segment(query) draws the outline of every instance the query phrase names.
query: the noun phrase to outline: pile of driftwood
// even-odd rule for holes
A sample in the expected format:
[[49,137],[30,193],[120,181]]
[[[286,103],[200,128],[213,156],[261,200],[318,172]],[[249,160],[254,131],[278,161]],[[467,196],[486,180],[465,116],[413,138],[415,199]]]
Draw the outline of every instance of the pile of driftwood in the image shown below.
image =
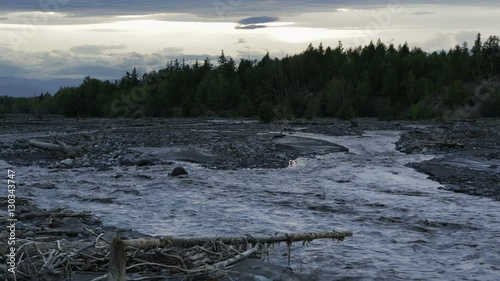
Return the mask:
[[102,234],[97,234],[87,229],[96,237],[92,244],[83,245],[79,242],[68,242],[59,240],[51,243],[22,240],[17,251],[18,258],[16,271],[17,280],[63,280],[70,277],[76,272],[86,272],[101,273],[93,281],[102,280],[117,281],[126,280],[126,275],[136,273],[149,277],[142,277],[136,280],[145,280],[161,276],[166,277],[183,276],[188,280],[192,277],[207,276],[222,272],[234,264],[251,256],[265,258],[268,253],[268,248],[276,243],[287,243],[289,251],[292,243],[298,241],[308,242],[313,240],[326,238],[340,241],[353,234],[349,232],[329,232],[288,234],[269,236],[221,237],[178,238],[170,237],[124,240],[116,236],[111,242],[104,239]]

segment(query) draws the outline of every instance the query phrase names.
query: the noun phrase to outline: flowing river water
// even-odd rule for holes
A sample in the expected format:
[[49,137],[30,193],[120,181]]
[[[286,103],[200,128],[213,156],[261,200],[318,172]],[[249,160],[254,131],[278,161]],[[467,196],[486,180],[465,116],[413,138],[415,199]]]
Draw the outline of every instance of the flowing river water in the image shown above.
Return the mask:
[[[372,131],[360,136],[336,137],[297,133],[296,136],[326,140],[349,148],[350,153],[335,153],[311,158],[297,159],[286,169],[246,169],[231,171],[207,169],[195,164],[182,163],[190,174],[188,178],[174,178],[167,176],[173,166],[131,167],[114,167],[112,171],[96,171],[91,168],[55,171],[31,166],[17,169],[18,180],[24,184],[19,187],[19,194],[33,199],[42,208],[65,207],[75,210],[90,210],[106,223],[136,230],[151,235],[174,235],[178,236],[205,235],[221,236],[283,232],[338,231],[351,230],[354,235],[339,243],[326,240],[314,241],[305,246],[299,244],[292,246],[291,266],[301,271],[315,274],[322,280],[500,280],[500,201],[439,190],[440,183],[429,180],[426,175],[404,166],[408,163],[430,159],[429,155],[406,155],[395,150],[395,145],[400,133],[392,131]],[[287,265],[286,246],[275,247],[271,262]],[[54,183],[58,189],[45,190],[28,187],[37,182]]]

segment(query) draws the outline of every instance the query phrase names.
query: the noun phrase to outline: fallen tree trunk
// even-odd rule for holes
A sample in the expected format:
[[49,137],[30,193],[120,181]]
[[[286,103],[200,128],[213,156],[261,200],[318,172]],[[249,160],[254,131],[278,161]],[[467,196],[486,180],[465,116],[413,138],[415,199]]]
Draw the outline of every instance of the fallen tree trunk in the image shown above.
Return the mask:
[[79,146],[69,146],[64,143],[64,142],[60,141],[56,141],[57,143],[58,144],[52,143],[44,142],[33,140],[29,140],[28,142],[30,145],[41,149],[53,151],[60,151],[68,155],[71,155],[76,154],[82,151],[82,148]]
[[[347,237],[352,236],[352,232],[320,232],[316,233],[296,233],[276,235],[237,237],[221,237],[217,239],[225,244],[233,245],[250,244],[264,244],[284,242],[290,243],[298,241],[311,241],[317,239],[333,239],[342,240]],[[214,237],[205,237],[185,238],[165,236],[167,237],[142,239],[124,240],[124,241],[128,246],[140,249],[162,248],[170,246],[179,247],[184,247],[201,246],[214,239]]]
[[58,144],[44,142],[33,140],[29,140],[28,143],[33,146],[38,148],[47,150],[56,151],[62,151],[61,146]]

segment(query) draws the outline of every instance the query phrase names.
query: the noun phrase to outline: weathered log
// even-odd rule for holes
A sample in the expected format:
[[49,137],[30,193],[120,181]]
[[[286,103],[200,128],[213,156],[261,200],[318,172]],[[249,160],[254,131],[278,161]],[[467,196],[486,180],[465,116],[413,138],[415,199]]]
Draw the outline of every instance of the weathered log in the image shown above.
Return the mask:
[[[223,244],[238,246],[248,244],[256,244],[260,243],[264,244],[284,242],[309,241],[317,239],[333,239],[342,240],[347,237],[352,236],[352,232],[321,232],[317,233],[308,233],[286,234],[278,235],[274,236],[270,235],[260,236],[234,237],[225,237],[219,238]],[[174,247],[188,248],[194,246],[202,246],[208,242],[217,238],[215,237],[180,238],[180,237],[163,237],[159,238],[150,238],[140,239],[122,240],[127,246],[135,248],[144,249],[162,248],[171,246]],[[73,242],[65,241],[61,243],[61,247],[66,250],[75,250],[85,246],[85,242]],[[40,249],[45,250],[56,248],[56,242],[35,241]],[[104,248],[108,246],[103,243]]]
[[72,147],[67,145],[63,142],[58,140],[56,140],[57,144],[59,144],[61,151],[62,151],[66,154],[69,154],[73,153],[76,149],[72,148]]
[[127,248],[125,244],[120,238],[116,237],[113,240],[111,249],[110,260],[108,268],[107,281],[126,281],[126,263],[127,253],[126,255]]
[[[262,243],[263,244],[285,242],[290,243],[298,241],[311,241],[317,239],[333,239],[342,240],[347,237],[352,236],[352,232],[319,232],[317,233],[295,233],[270,236],[272,235],[260,236],[234,237],[220,237],[218,238],[222,243],[231,245],[252,244]],[[128,246],[141,249],[163,248],[168,246],[183,247],[201,246],[214,239],[214,237],[205,237],[185,238],[166,236],[167,237],[140,239],[126,240],[124,241]]]
[[224,261],[219,262],[210,267],[210,268],[217,269],[224,269],[228,266],[233,264],[239,262],[239,261],[249,257],[253,254],[258,251],[259,247],[260,246],[256,246],[252,248],[235,256],[234,257]]
[[53,143],[44,142],[33,140],[29,140],[28,142],[30,145],[41,149],[53,151],[60,151],[68,155],[73,155],[82,152],[82,147],[80,146],[69,146],[64,143],[64,142],[56,140],[57,144]]
[[29,140],[28,143],[33,146],[38,148],[47,150],[56,151],[62,151],[61,146],[62,145],[58,144],[44,142],[33,140]]

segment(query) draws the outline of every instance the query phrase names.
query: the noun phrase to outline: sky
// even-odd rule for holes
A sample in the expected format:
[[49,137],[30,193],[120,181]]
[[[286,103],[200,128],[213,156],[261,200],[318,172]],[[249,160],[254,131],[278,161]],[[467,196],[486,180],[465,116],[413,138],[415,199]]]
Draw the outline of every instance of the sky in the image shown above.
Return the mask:
[[163,68],[168,61],[176,59],[190,63],[197,59],[204,60],[207,56],[214,61],[223,49],[227,56],[237,60],[243,58],[260,59],[268,51],[272,57],[281,57],[302,52],[311,42],[315,47],[321,42],[326,46],[336,46],[340,40],[345,47],[365,45],[380,38],[384,43],[402,44],[406,42],[412,46],[418,46],[427,51],[446,50],[467,40],[471,46],[477,33],[481,32],[483,36],[500,35],[500,1],[466,1],[372,0],[335,1],[315,0],[310,1],[282,0],[192,0],[176,1],[154,0],[0,0],[0,77],[46,80],[63,79],[81,80],[85,76],[114,80],[122,76],[126,71],[136,67],[142,72]]

